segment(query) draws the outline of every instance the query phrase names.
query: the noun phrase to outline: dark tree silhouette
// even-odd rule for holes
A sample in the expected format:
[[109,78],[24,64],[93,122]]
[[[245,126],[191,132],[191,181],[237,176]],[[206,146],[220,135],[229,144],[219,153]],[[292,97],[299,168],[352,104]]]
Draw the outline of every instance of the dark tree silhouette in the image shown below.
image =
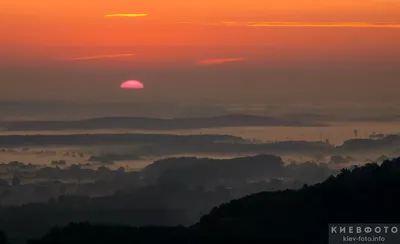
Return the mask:
[[7,244],[7,239],[5,234],[3,233],[5,232],[0,231],[0,244]]
[[171,243],[178,244],[189,243],[194,244],[207,243],[238,243],[321,244],[328,243],[328,223],[400,223],[400,215],[400,158],[390,161],[386,160],[380,165],[375,163],[355,168],[351,170],[343,169],[339,175],[330,177],[322,183],[308,186],[298,190],[288,190],[255,194],[223,204],[215,208],[207,215],[203,216],[197,224],[186,228],[182,227],[145,227],[141,228],[117,226],[104,226],[85,224],[73,224],[63,228],[55,228],[39,240],[30,241],[29,244],[66,243],[148,243]]

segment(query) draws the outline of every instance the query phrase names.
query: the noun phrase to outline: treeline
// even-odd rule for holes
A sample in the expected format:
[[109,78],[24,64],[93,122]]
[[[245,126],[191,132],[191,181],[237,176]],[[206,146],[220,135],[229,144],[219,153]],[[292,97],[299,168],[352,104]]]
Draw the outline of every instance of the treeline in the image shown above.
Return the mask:
[[186,228],[182,227],[169,228],[151,227],[141,228],[110,225],[72,224],[64,228],[54,228],[42,238],[30,241],[29,244],[66,243],[159,243],[163,242],[176,244],[183,243],[266,243],[321,244],[328,243],[328,223],[398,223],[400,219],[400,211],[398,207],[400,203],[400,158],[396,159],[384,161],[381,165],[374,163],[352,169],[344,169],[336,176],[332,176],[323,182],[310,186],[305,186],[299,190],[290,190],[258,193],[220,205],[205,216],[196,224]]

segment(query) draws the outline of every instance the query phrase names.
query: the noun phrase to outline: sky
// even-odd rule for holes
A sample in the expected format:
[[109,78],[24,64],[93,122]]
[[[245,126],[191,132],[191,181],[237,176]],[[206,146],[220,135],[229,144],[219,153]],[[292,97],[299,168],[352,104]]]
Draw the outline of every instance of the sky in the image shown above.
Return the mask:
[[[149,0],[145,1],[123,0],[104,1],[82,0],[2,0],[0,4],[0,100],[52,100],[106,102],[139,102],[166,101],[206,103],[229,102],[247,103],[275,101],[294,103],[306,101],[315,102],[344,100],[397,102],[400,72],[400,0],[289,0],[271,1],[249,0],[190,0]],[[137,91],[119,89],[123,80],[140,80],[146,88]]]

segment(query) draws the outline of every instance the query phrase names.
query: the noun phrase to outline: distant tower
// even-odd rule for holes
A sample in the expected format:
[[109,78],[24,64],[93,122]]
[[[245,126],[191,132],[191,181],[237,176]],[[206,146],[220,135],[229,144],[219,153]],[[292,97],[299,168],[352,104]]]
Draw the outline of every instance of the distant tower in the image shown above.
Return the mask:
[[356,139],[358,136],[358,130],[356,129],[355,128],[353,132],[355,137]]
[[320,133],[320,142],[323,142],[322,130]]

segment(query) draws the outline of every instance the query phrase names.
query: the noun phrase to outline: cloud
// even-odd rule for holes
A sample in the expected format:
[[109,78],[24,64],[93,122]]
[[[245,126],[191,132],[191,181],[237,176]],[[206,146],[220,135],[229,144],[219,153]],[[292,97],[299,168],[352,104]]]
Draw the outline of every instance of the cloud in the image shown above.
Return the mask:
[[243,58],[221,58],[217,59],[211,59],[201,60],[197,62],[197,65],[206,65],[221,64],[231,62],[235,62],[242,61],[245,59]]
[[113,58],[117,58],[124,57],[135,56],[132,54],[115,54],[111,55],[101,55],[95,56],[81,57],[71,58],[67,59],[67,61],[84,60],[100,59]]
[[358,22],[257,22],[253,23],[246,23],[245,27],[246,26],[253,27],[322,27],[327,28],[332,27],[336,27],[359,28],[400,28],[400,23],[378,23]]
[[103,16],[106,17],[144,17],[148,16],[148,14],[142,13],[139,14],[137,13],[133,14],[108,14]]
[[200,24],[202,23],[188,22],[178,22],[181,24],[190,24],[203,25],[224,26],[232,26],[255,27],[306,27],[329,28],[400,28],[400,23],[396,22],[229,22],[225,22],[213,23],[206,23]]

